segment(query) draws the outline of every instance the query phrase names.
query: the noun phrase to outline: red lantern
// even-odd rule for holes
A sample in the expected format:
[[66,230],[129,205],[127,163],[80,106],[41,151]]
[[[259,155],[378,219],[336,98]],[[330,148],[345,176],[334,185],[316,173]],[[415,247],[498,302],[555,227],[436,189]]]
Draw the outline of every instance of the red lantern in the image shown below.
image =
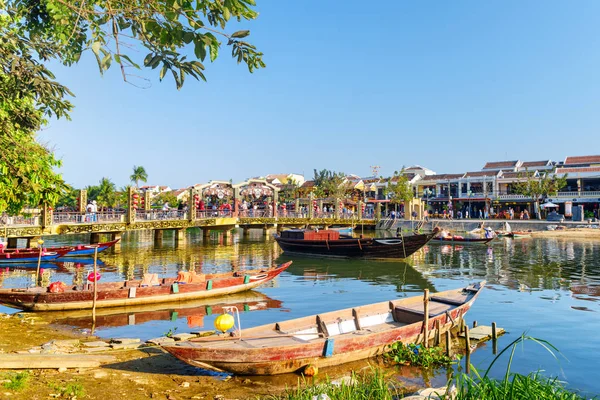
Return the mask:
[[200,201],[199,196],[200,195],[196,194],[194,196],[194,201],[196,209],[199,209],[200,207]]
[[361,205],[361,212],[363,212],[364,214],[365,209],[365,205],[363,202]]
[[137,209],[138,207],[138,201],[139,195],[136,193],[134,193],[132,197],[133,199],[132,203],[133,205],[133,209]]
[[100,273],[97,272],[94,276],[94,273],[92,272],[90,272],[87,277],[87,280],[91,282],[94,282],[100,280],[101,276]]

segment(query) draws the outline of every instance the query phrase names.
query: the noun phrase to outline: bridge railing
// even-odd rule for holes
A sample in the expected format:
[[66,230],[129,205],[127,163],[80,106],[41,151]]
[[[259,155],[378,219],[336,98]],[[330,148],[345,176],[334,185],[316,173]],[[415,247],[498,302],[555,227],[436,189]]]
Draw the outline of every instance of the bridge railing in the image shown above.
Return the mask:
[[248,210],[242,210],[239,212],[239,216],[243,218],[266,218],[273,217],[272,211],[271,211],[267,209],[259,209],[255,210],[252,209]]
[[100,212],[91,213],[69,212],[53,212],[53,224],[72,224],[83,223],[106,222],[125,222],[125,211],[102,211]]
[[168,220],[183,220],[187,219],[187,211],[179,210],[168,210],[154,209],[152,210],[136,210],[135,219],[137,221],[145,221]]
[[231,217],[232,215],[232,211],[230,210],[198,210],[196,213],[196,219],[200,219],[219,218]]
[[0,216],[0,226],[35,226],[39,225],[40,221],[39,215],[27,216],[9,216],[5,214]]

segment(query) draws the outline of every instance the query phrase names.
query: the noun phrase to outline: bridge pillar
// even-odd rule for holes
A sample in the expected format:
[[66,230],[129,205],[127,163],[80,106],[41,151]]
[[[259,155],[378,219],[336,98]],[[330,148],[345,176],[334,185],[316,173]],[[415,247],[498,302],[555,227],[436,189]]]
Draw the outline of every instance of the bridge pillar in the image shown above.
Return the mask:
[[18,238],[8,238],[7,241],[7,247],[10,248],[17,248]]
[[268,237],[273,233],[274,229],[272,228],[264,228],[263,231],[263,237]]
[[250,236],[250,229],[248,228],[242,228],[242,235],[245,239],[246,238]]
[[90,240],[90,244],[95,244],[100,243],[100,233],[94,232],[95,233],[91,233]]
[[209,239],[210,237],[210,230],[206,228],[202,228],[202,233],[203,239]]
[[314,207],[313,203],[314,199],[314,194],[311,192],[309,195],[308,215],[308,219],[312,219],[314,215]]
[[225,230],[221,233],[223,233],[223,239],[226,240],[230,239],[232,236],[232,231],[230,230]]
[[162,242],[163,238],[164,231],[159,229],[155,229],[154,232],[154,242],[155,244],[160,243]]
[[113,241],[119,239],[119,241],[113,246],[115,250],[120,250],[121,248],[122,237],[123,233],[121,232],[113,232],[111,233],[110,234],[110,241]]
[[186,240],[186,229],[176,229],[174,232],[174,239],[176,244],[184,244]]

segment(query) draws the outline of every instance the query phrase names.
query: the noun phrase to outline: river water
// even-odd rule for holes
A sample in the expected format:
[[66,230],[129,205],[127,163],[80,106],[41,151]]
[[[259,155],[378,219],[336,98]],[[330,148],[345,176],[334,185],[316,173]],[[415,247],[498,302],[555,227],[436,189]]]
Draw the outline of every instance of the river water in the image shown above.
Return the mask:
[[[145,339],[161,336],[168,332],[184,332],[213,329],[213,321],[224,303],[236,305],[241,312],[242,328],[349,307],[421,294],[426,287],[433,292],[465,286],[472,282],[487,280],[487,285],[467,315],[467,321],[487,325],[494,321],[508,332],[498,340],[498,349],[503,348],[522,334],[546,340],[561,351],[554,356],[531,340],[517,347],[511,371],[525,373],[540,370],[547,376],[556,376],[570,387],[588,393],[600,393],[596,358],[600,342],[600,242],[568,239],[500,238],[487,245],[454,246],[436,243],[429,244],[406,261],[363,261],[292,257],[283,254],[272,238],[263,236],[260,230],[252,230],[249,236],[234,235],[228,239],[215,235],[204,241],[199,231],[190,231],[185,245],[176,246],[172,236],[165,234],[162,243],[154,244],[152,235],[139,233],[126,236],[119,250],[101,253],[99,269],[105,282],[140,277],[147,271],[166,277],[175,275],[177,271],[194,269],[205,273],[268,266],[293,259],[293,265],[273,282],[254,291],[232,297],[182,305],[133,309],[121,314],[100,310],[95,333],[101,337],[137,337]],[[83,277],[91,269],[90,258],[71,262],[42,265],[49,280],[71,283],[75,277]],[[22,287],[32,283],[30,266],[14,266],[0,275],[2,287]],[[54,314],[57,321],[86,331],[92,327],[89,312]],[[486,369],[494,357],[491,343],[485,343],[473,352],[471,361],[479,369]],[[493,367],[492,376],[501,378],[505,372],[507,359],[503,358]],[[72,236],[67,239],[71,243],[90,240],[84,236]],[[439,371],[436,383],[444,384],[445,371]],[[62,243],[49,237],[45,244]],[[11,310],[0,306],[0,312]]]

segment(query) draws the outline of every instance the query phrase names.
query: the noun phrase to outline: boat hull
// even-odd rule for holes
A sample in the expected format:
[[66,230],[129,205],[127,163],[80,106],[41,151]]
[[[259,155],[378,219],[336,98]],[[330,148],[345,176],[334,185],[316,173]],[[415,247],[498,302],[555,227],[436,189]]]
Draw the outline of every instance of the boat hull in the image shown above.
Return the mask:
[[433,239],[435,241],[446,242],[465,243],[482,244],[486,244],[492,241],[495,238],[460,238],[448,237],[442,238],[438,237]]
[[[414,319],[411,323],[380,331],[376,328],[362,327],[359,321],[356,328],[327,337],[306,341],[298,339],[296,343],[279,345],[277,341],[297,334],[273,336],[253,337],[257,332],[270,333],[264,326],[244,330],[241,339],[235,337],[214,339],[217,345],[211,347],[209,338],[200,338],[189,342],[163,346],[164,349],[179,359],[194,366],[229,372],[240,375],[271,375],[298,372],[308,365],[313,365],[320,368],[332,366],[376,356],[387,352],[390,345],[398,341],[405,343],[422,343],[425,338],[423,320]],[[471,306],[485,283],[482,283],[472,298],[459,306],[429,317],[427,340],[432,340],[438,334],[435,327],[439,326],[439,335],[459,325],[464,316]],[[332,311],[332,317],[337,319],[340,325],[353,322],[338,317],[350,312],[358,318],[362,311],[351,310]],[[389,302],[365,306],[373,310],[378,307],[386,307]],[[422,296],[415,296],[413,303],[422,302]],[[245,343],[236,347],[226,342]],[[276,343],[269,345],[268,340],[272,340]],[[445,292],[435,294],[440,296]],[[373,317],[365,314],[366,318]]]
[[401,237],[391,238],[344,238],[336,240],[316,240],[294,239],[283,238],[277,235],[275,239],[281,248],[285,253],[290,253],[324,257],[357,258],[405,258],[411,255],[420,249],[430,240],[434,237],[434,233],[428,234],[419,234]]
[[[177,302],[222,296],[245,291],[253,289],[264,283],[273,279],[286,269],[292,262],[288,262],[277,267],[256,275],[248,275],[232,276],[228,278],[211,280],[209,275],[207,282],[188,284],[178,284],[175,289],[173,283],[174,279],[167,280],[159,286],[152,286],[146,287],[122,285],[122,283],[106,283],[98,285],[96,308],[125,307],[149,304]],[[49,293],[46,288],[36,288],[32,289],[6,289],[0,290],[0,303],[17,308],[32,311],[59,311],[85,309],[92,309],[94,293],[90,288],[83,290],[67,290],[61,293]]]
[[48,251],[43,251],[40,258],[40,251],[34,251],[6,252],[0,253],[0,264],[27,263],[39,262],[37,260],[45,261],[49,261],[64,256],[70,249],[64,249],[66,250]]

